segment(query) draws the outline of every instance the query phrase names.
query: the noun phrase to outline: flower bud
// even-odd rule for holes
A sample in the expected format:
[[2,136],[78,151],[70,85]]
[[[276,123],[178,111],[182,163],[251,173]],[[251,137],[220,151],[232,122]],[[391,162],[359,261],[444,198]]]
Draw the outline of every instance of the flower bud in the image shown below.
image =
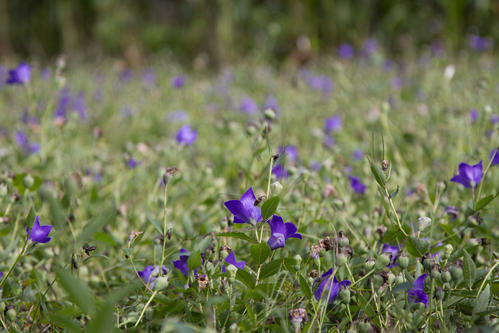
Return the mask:
[[428,217],[422,217],[418,218],[418,226],[420,231],[424,230],[431,225],[432,219]]
[[154,290],[159,291],[161,291],[167,288],[169,284],[169,281],[167,276],[159,276],[154,282]]
[[7,185],[3,184],[0,184],[0,197],[5,197],[8,193],[8,189]]
[[278,194],[282,191],[283,187],[281,183],[277,181],[276,181],[271,184],[272,193]]
[[344,254],[340,253],[336,256],[336,264],[339,268],[347,263],[347,258]]
[[28,175],[24,176],[23,183],[25,187],[29,189],[30,188],[34,185],[34,179],[31,175],[27,174]]
[[431,278],[434,279],[439,279],[440,277],[440,273],[438,269],[432,269],[431,272]]
[[443,282],[450,282],[452,278],[451,273],[449,271],[445,271],[441,273],[441,278]]
[[338,244],[340,247],[344,247],[349,245],[349,239],[345,236],[343,236],[338,238]]
[[394,281],[396,280],[396,276],[390,271],[387,276],[389,285],[393,285]]
[[364,266],[366,270],[370,270],[375,266],[375,262],[371,257],[369,260],[368,258],[368,262],[367,260]]
[[442,300],[444,298],[445,294],[444,290],[442,289],[444,288],[436,288],[435,293],[435,298],[438,300]]
[[452,267],[450,271],[451,273],[452,279],[457,282],[461,280],[463,277],[463,272],[462,268],[454,266],[455,267]]
[[432,265],[432,260],[430,259],[424,259],[423,262],[423,266],[426,270],[430,270]]
[[362,333],[367,333],[371,331],[371,325],[365,322],[360,322],[358,325],[359,332]]
[[453,250],[453,246],[451,244],[447,244],[444,246],[444,250],[441,253],[443,259],[448,259],[452,254]]
[[269,108],[264,111],[264,115],[267,120],[274,120],[276,118],[276,114],[274,110]]
[[293,260],[294,258],[296,264],[295,265],[295,269],[298,270],[299,270],[302,262],[302,257],[298,254],[293,257]]
[[232,265],[226,265],[226,271],[230,274],[228,275],[232,278],[236,278],[235,277],[237,273],[237,267],[236,267]]
[[383,277],[379,275],[375,275],[373,278],[373,283],[375,288],[378,289],[384,282],[384,281]]
[[401,269],[406,269],[408,266],[409,262],[409,258],[406,256],[402,256],[398,258],[398,262]]
[[7,317],[12,321],[16,320],[17,314],[16,310],[14,308],[10,308],[7,312]]
[[339,294],[340,298],[345,304],[349,304],[350,302],[351,294],[349,289],[342,289]]
[[375,268],[378,270],[380,270],[389,265],[390,263],[390,257],[384,254],[381,254],[377,259],[375,264]]

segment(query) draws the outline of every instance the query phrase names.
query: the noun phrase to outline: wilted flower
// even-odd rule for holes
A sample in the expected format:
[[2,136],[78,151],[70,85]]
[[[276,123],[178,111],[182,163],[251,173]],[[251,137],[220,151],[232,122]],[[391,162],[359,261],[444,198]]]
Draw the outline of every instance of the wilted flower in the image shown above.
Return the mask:
[[459,170],[458,174],[451,178],[450,181],[458,183],[462,185],[467,188],[475,187],[482,179],[482,160],[476,164],[472,166],[465,163],[459,163]]
[[350,184],[351,187],[356,193],[363,194],[365,193],[367,186],[362,183],[358,177],[353,176],[349,176]]
[[206,274],[202,274],[204,275],[200,275],[196,278],[198,282],[199,289],[202,290],[208,285],[209,281],[209,280]]
[[387,243],[383,244],[382,253],[388,253],[390,256],[390,263],[387,267],[391,268],[398,265],[396,262],[398,253],[399,253],[400,249],[397,245],[393,246],[392,246]]
[[408,292],[409,299],[411,302],[418,303],[423,303],[427,308],[428,304],[428,297],[426,293],[424,291],[424,283],[427,276],[427,274],[422,274],[413,282],[413,286]]
[[224,203],[225,207],[234,215],[234,223],[248,223],[254,225],[262,220],[261,210],[260,207],[256,206],[255,205],[256,198],[251,187],[242,195],[241,200],[229,200]]
[[307,321],[308,319],[306,310],[303,308],[298,308],[289,311],[289,319],[292,324],[298,327],[303,321]]
[[496,148],[492,150],[490,154],[490,159],[492,159],[492,163],[491,164],[492,166],[497,165],[499,164],[499,148]]
[[197,131],[193,129],[188,125],[185,125],[178,130],[176,137],[177,142],[181,144],[187,145],[191,145],[196,141],[197,135]]
[[8,75],[9,75],[6,81],[7,84],[24,84],[29,82],[30,81],[31,71],[31,66],[30,66],[24,62],[22,62],[22,63],[17,66],[19,67],[9,70]]
[[[225,259],[224,261],[228,264],[232,265],[238,268],[239,269],[243,269],[245,266],[246,262],[244,261],[237,262],[235,257],[235,253],[232,251]],[[226,272],[226,268],[225,263],[222,269],[222,272]]]
[[52,237],[48,237],[49,233],[51,232],[52,226],[50,225],[40,225],[39,220],[39,216],[36,216],[35,222],[30,232],[29,227],[26,227],[26,231],[28,235],[28,238],[34,242],[39,243],[46,243],[50,241]]
[[332,276],[332,267],[328,271],[323,274],[318,280],[314,282],[314,288],[318,284],[317,288],[314,292],[314,296],[318,302],[323,296],[327,296],[328,303],[332,303],[341,291],[341,287],[347,287],[352,283],[348,280],[344,280],[339,282],[338,281],[335,276]]
[[320,254],[320,252],[322,248],[320,245],[312,245],[310,248],[310,255],[312,259],[318,259]]
[[258,111],[258,106],[254,101],[254,100],[249,97],[245,97],[241,102],[240,106],[240,110],[243,112],[250,114],[255,113]]
[[341,130],[342,124],[341,117],[338,115],[336,115],[326,119],[324,125],[325,131],[328,135],[331,132],[335,132]]
[[277,215],[273,215],[272,219],[268,223],[271,229],[271,235],[267,243],[273,251],[278,248],[284,247],[287,239],[291,238],[295,238],[302,239],[302,234],[296,233],[297,227],[291,222],[284,223],[283,218]]
[[344,43],[339,46],[338,51],[339,56],[344,59],[350,59],[354,56],[354,52],[353,48],[350,44]]
[[150,285],[153,289],[155,282],[155,280],[159,277],[167,274],[168,273],[168,269],[164,266],[155,265],[151,265],[146,267],[145,267],[143,271],[137,271],[137,272],[140,277],[145,283]]
[[178,75],[174,77],[171,82],[172,87],[176,89],[182,88],[185,84],[186,79],[184,75]]

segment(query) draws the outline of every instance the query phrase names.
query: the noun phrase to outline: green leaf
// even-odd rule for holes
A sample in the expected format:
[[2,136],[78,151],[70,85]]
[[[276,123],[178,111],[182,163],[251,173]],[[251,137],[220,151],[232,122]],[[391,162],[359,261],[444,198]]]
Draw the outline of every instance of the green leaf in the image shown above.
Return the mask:
[[261,281],[262,280],[263,280],[278,273],[283,262],[281,259],[277,259],[263,265],[261,269],[259,277]]
[[481,293],[475,303],[474,309],[473,310],[473,314],[476,314],[487,310],[488,305],[490,300],[490,286],[488,283],[485,288]]
[[64,313],[64,309],[60,311],[54,312],[49,312],[46,314],[50,320],[57,324],[58,327],[64,328],[68,330],[68,332],[81,332],[80,325],[80,323],[75,320],[72,319],[68,314]]
[[404,292],[410,290],[412,287],[412,283],[408,282],[404,282],[399,284],[398,284],[393,288],[392,293],[395,294],[402,292]]
[[236,238],[240,239],[254,243],[257,243],[257,241],[244,233],[238,232],[222,232],[224,233],[219,233],[215,235],[218,237],[225,237]]
[[397,184],[397,188],[391,193],[390,194],[390,198],[393,199],[396,197],[399,192],[399,187]]
[[189,256],[187,263],[190,270],[192,270],[197,269],[200,265],[201,267],[201,253],[198,249],[198,251],[196,251]]
[[255,278],[249,273],[243,270],[239,269],[238,268],[236,275],[236,279],[240,281],[244,284],[249,288],[251,289],[254,288],[255,284]]
[[271,254],[271,250],[267,243],[260,243],[259,244],[255,244],[250,247],[250,252],[251,256],[256,263],[258,265],[262,264],[270,255]]
[[95,310],[95,305],[92,293],[86,284],[85,284],[71,273],[61,268],[55,270],[57,279],[59,284],[64,290],[67,294],[71,301],[78,306],[81,310],[87,314],[93,314]]
[[273,197],[272,197],[265,201],[261,208],[262,216],[263,221],[265,221],[271,217],[276,211],[279,204],[280,198],[277,196]]
[[24,196],[25,191],[26,189],[24,185],[24,178],[26,175],[26,173],[19,173],[21,174],[16,174],[13,180],[13,184],[16,188],[21,196],[21,197]]
[[413,237],[409,237],[406,248],[409,253],[415,257],[421,257],[427,253],[429,246],[429,242],[425,240],[419,238]]
[[371,171],[374,176],[377,183],[382,187],[384,187],[386,183],[386,179],[385,175],[378,165],[376,164],[371,160],[369,160],[370,166]]
[[313,298],[312,297],[312,293],[309,285],[306,279],[300,274],[298,274],[300,288],[304,295],[309,299]]
[[85,225],[80,233],[77,238],[78,247],[82,245],[84,242],[88,242],[94,235],[94,234],[100,230],[106,225],[114,220],[116,216],[116,208],[110,207],[104,212],[100,215],[96,217],[90,222]]
[[472,287],[475,280],[476,272],[476,267],[474,262],[471,257],[466,250],[463,249],[463,275],[465,284],[470,288]]
[[158,232],[162,235],[164,231],[162,229],[159,222],[152,217],[151,215],[147,214],[147,221],[153,225]]
[[485,197],[478,201],[478,202],[476,205],[475,212],[476,212],[484,208],[498,196],[498,194],[494,194],[496,195],[490,195]]

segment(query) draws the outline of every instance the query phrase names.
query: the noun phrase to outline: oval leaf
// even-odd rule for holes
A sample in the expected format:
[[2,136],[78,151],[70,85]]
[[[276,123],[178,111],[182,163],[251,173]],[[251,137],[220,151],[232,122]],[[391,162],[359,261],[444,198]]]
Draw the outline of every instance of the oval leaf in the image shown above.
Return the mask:
[[250,251],[251,256],[256,263],[258,265],[262,264],[270,255],[271,254],[271,250],[269,246],[265,243],[258,243],[260,244],[255,244],[251,246]]
[[201,254],[199,250],[194,252],[189,256],[187,263],[190,270],[192,270],[197,269],[200,265],[201,267]]
[[279,204],[280,199],[277,195],[276,197],[272,197],[265,201],[261,209],[263,221],[265,221],[269,219],[276,211]]
[[472,287],[475,280],[476,272],[476,267],[471,257],[466,250],[463,249],[463,254],[464,252],[463,259],[463,275],[465,284],[470,288]]

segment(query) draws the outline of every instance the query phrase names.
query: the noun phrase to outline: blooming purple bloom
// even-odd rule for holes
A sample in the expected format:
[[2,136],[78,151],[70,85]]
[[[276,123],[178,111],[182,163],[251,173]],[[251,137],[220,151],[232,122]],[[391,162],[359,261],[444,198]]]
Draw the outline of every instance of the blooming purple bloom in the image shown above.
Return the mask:
[[81,91],[74,99],[72,105],[72,109],[76,112],[77,112],[80,117],[81,120],[85,120],[87,117],[87,108],[84,95]]
[[57,119],[65,119],[68,111],[71,105],[71,97],[69,89],[66,87],[61,90],[59,94],[60,96],[57,106],[54,112],[54,117]]
[[313,171],[319,171],[321,168],[321,163],[317,161],[311,161],[309,165],[309,168]]
[[[186,277],[188,276],[189,270],[188,263],[189,255],[181,255],[179,259],[179,260],[174,261],[172,262],[175,268],[176,268]],[[182,248],[181,248],[179,252],[182,253],[188,254],[190,252],[186,250]]]
[[127,82],[131,80],[133,76],[133,74],[132,70],[128,69],[123,69],[119,74],[119,80],[124,83],[125,82]]
[[185,125],[178,130],[176,137],[177,142],[181,144],[187,145],[191,145],[196,141],[197,135],[197,131],[193,129],[188,125]]
[[498,122],[499,124],[499,114],[497,115],[494,114],[490,116],[490,120],[493,125],[497,124]]
[[27,136],[26,135],[23,131],[18,131],[15,136],[15,140],[17,145],[26,153],[38,153],[40,150],[40,144],[35,142],[30,142]]
[[268,223],[271,229],[271,235],[267,243],[273,251],[278,248],[284,247],[287,239],[291,238],[295,238],[302,239],[302,234],[296,233],[297,227],[291,222],[284,223],[283,218],[277,215],[273,215],[272,219]]
[[297,161],[298,157],[298,150],[296,146],[290,145],[291,146],[280,147],[278,150],[278,154],[280,155],[285,154],[285,155],[289,161],[293,162],[293,163]]
[[325,146],[330,148],[334,146],[336,142],[335,143],[334,137],[333,139],[330,135],[326,135],[324,138],[323,143]]
[[279,163],[272,168],[272,173],[276,178],[277,179],[284,179],[289,177],[289,173],[287,169],[285,168],[283,164]]
[[154,265],[149,265],[151,266],[146,266],[143,271],[137,271],[137,272],[140,277],[145,283],[150,285],[153,289],[154,287],[155,281],[157,277],[165,275],[168,273],[168,269],[164,266]]
[[12,69],[8,72],[9,76],[6,81],[7,84],[24,84],[29,82],[30,81],[31,73],[31,66],[30,66],[24,62],[23,62],[16,68]]
[[35,222],[33,226],[31,232],[29,228],[30,227],[26,227],[26,231],[28,235],[28,238],[34,242],[39,243],[46,243],[50,241],[52,237],[48,237],[48,235],[51,231],[52,227],[51,225],[45,225],[41,226],[39,222],[39,216],[36,216]]
[[482,160],[475,165],[471,166],[465,163],[459,163],[459,170],[458,174],[451,178],[450,181],[458,183],[462,185],[467,188],[475,187],[482,179]]
[[468,41],[470,48],[476,51],[485,51],[489,50],[493,48],[493,42],[491,38],[478,36],[479,35],[471,35],[468,40]]
[[[225,262],[238,268],[239,269],[243,269],[245,266],[246,262],[244,261],[237,262],[236,260],[234,251],[233,251],[225,258]],[[225,263],[222,269],[222,272],[226,273],[226,268]]]
[[390,263],[387,267],[391,268],[398,265],[399,264],[395,262],[397,258],[397,256],[400,250],[398,246],[397,245],[393,246],[392,246],[387,243],[383,244],[382,253],[388,253],[390,256]]
[[249,97],[245,97],[241,102],[240,106],[240,110],[243,112],[250,114],[255,113],[258,111],[258,106],[254,101],[254,100]]
[[472,123],[475,123],[478,117],[478,110],[476,109],[471,109],[469,113],[469,116]]
[[224,203],[225,207],[234,215],[234,223],[248,223],[254,225],[262,220],[261,208],[255,205],[256,198],[251,187],[242,195],[241,200],[229,200]]
[[351,187],[356,193],[363,194],[365,193],[367,186],[361,182],[359,178],[354,176],[349,176],[350,184]]
[[459,214],[459,212],[457,208],[453,206],[447,206],[445,209],[445,213],[449,215],[450,216],[452,221],[456,220]]
[[354,52],[353,48],[350,44],[344,43],[339,46],[338,51],[339,56],[344,59],[350,59],[354,56]]
[[362,160],[364,155],[362,150],[361,149],[357,149],[353,152],[352,157],[357,160]]
[[339,115],[335,115],[326,119],[324,123],[325,132],[328,134],[331,132],[335,132],[341,130],[342,125],[342,121],[340,116]]
[[176,89],[182,88],[185,84],[185,81],[186,79],[184,75],[178,75],[174,77],[171,82],[172,87]]
[[131,169],[132,169],[136,168],[139,164],[139,162],[135,159],[132,157],[130,157],[127,161],[127,166]]
[[269,109],[271,109],[278,113],[280,110],[277,99],[273,96],[269,95],[271,96],[268,96],[264,104],[263,108],[264,110]]
[[408,292],[409,299],[411,302],[418,303],[423,303],[427,308],[428,304],[428,297],[426,293],[424,291],[425,280],[427,276],[427,274],[421,274],[413,283],[413,287]]
[[339,282],[337,281],[336,276],[332,277],[332,267],[326,272],[316,281],[314,283],[313,288],[318,284],[317,288],[314,292],[314,296],[318,302],[323,296],[327,295],[328,303],[332,303],[338,295],[340,293],[341,287],[347,287],[352,283],[348,280],[344,280]]
[[495,148],[494,150],[493,148],[490,154],[490,159],[492,159],[492,166],[497,165],[499,164],[499,148]]
[[142,81],[144,85],[148,87],[152,87],[155,85],[156,81],[156,75],[152,69],[145,69],[142,75]]

